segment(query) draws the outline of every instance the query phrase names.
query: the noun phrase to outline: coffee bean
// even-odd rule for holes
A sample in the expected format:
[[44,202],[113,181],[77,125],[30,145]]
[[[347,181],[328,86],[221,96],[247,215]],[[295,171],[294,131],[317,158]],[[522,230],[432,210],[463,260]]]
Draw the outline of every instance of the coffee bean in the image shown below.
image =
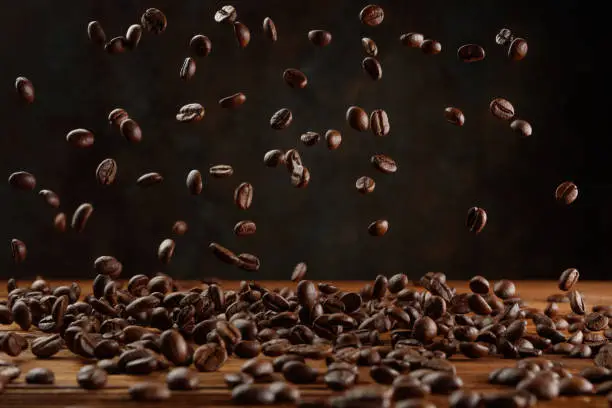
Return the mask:
[[160,335],[159,342],[161,351],[166,358],[175,365],[181,366],[189,363],[190,355],[189,345],[180,333],[175,330],[166,330]]
[[458,126],[463,126],[465,119],[463,112],[457,108],[451,107],[447,107],[444,111],[444,116],[447,121],[448,122]]
[[214,242],[209,245],[209,247],[215,256],[222,261],[226,263],[234,265],[239,265],[240,261],[234,253],[228,249]]
[[382,77],[382,69],[381,65],[378,60],[373,57],[366,57],[362,62],[362,67],[372,80],[380,80]]
[[293,120],[293,116],[291,111],[286,108],[282,108],[273,114],[270,120],[270,125],[273,129],[278,130],[282,130],[287,128],[291,124]]
[[528,137],[532,135],[532,127],[527,121],[519,119],[512,121],[510,125],[511,129],[518,133],[523,137]]
[[307,270],[307,265],[305,262],[301,262],[295,265],[293,272],[291,276],[291,281],[296,282],[298,282],[302,280],[306,274]]
[[308,39],[315,45],[320,47],[324,47],[330,44],[332,40],[332,35],[330,32],[323,30],[311,30],[308,34]]
[[608,327],[609,318],[605,314],[594,312],[587,315],[585,319],[585,327],[591,331],[599,331],[604,329]]
[[256,226],[255,222],[246,220],[244,221],[239,221],[234,227],[234,234],[238,236],[247,236],[254,235],[256,232]]
[[179,74],[180,78],[185,81],[192,79],[195,75],[196,71],[196,63],[194,59],[190,57],[186,57],[180,69]]
[[376,5],[368,5],[362,9],[359,14],[359,18],[362,23],[369,26],[373,27],[377,26],[381,24],[384,18],[384,11],[380,6]]
[[560,389],[559,386],[559,381],[555,378],[549,375],[545,375],[541,373],[532,378],[528,378],[518,383],[517,390],[522,390],[527,391],[535,395],[538,399],[549,400],[558,397]]
[[210,175],[216,178],[226,178],[232,176],[234,171],[232,167],[233,166],[228,165],[220,164],[219,165],[215,165],[210,167],[209,172]]
[[306,131],[308,132],[304,133],[300,136],[300,140],[307,146],[312,146],[316,144],[320,140],[320,136],[318,133],[311,131]]
[[167,26],[167,20],[165,15],[159,10],[155,8],[150,8],[145,11],[141,17],[141,25],[149,32],[155,34],[160,34],[164,32]]
[[113,38],[105,44],[104,49],[106,52],[112,55],[124,53],[127,47],[127,40],[124,36],[119,36]]
[[405,33],[400,36],[400,40],[402,44],[402,45],[414,48],[421,48],[422,45],[424,41],[424,37],[423,34],[417,33]]
[[60,199],[58,195],[54,192],[52,190],[44,189],[39,191],[39,196],[41,196],[48,205],[54,208],[58,208],[60,204]]
[[174,253],[175,247],[175,242],[171,239],[164,239],[160,244],[158,248],[158,258],[162,263],[167,264],[169,263]]
[[99,163],[96,169],[96,179],[100,184],[104,185],[108,185],[113,184],[116,178],[117,172],[117,164],[114,159],[108,158]]
[[488,304],[484,298],[478,294],[474,293],[469,296],[468,301],[469,306],[471,310],[475,313],[479,315],[487,315],[492,313],[492,308]]
[[361,43],[363,48],[366,53],[367,54],[373,57],[376,57],[378,53],[378,49],[376,43],[372,39],[365,37],[361,38]]
[[85,148],[93,146],[94,142],[94,137],[93,133],[88,130],[84,129],[74,129],[67,134],[66,140],[74,146],[81,148]]
[[300,361],[292,361],[286,363],[283,367],[282,372],[285,378],[289,381],[295,384],[310,384],[315,382],[318,374],[317,370]]
[[125,120],[129,118],[129,116],[127,112],[122,108],[115,108],[110,112],[108,116],[108,120],[111,125],[120,126],[121,123]]
[[363,176],[356,180],[356,188],[360,193],[365,194],[371,193],[374,191],[375,187],[375,182],[372,178],[365,176]]
[[330,129],[326,131],[325,136],[326,144],[328,149],[331,150],[335,150],[339,148],[342,142],[342,135],[338,130],[332,129]]
[[218,23],[233,23],[237,17],[237,12],[234,6],[229,5],[225,5],[214,14],[214,20]]
[[31,81],[25,77],[20,76],[16,79],[15,83],[15,87],[17,92],[21,99],[28,103],[33,103],[35,96],[35,92],[34,87]]
[[574,375],[574,376],[562,379],[559,384],[559,395],[584,395],[593,394],[595,390],[593,384],[586,379],[580,376]]
[[397,172],[397,166],[394,160],[387,156],[382,154],[378,154],[371,157],[371,163],[375,168],[383,173],[387,174],[391,174]]
[[266,405],[274,403],[275,396],[271,390],[267,387],[255,384],[241,384],[232,389],[232,400],[235,404],[248,405]]
[[166,382],[169,389],[172,390],[184,391],[196,389],[199,383],[199,379],[195,372],[186,367],[179,367],[174,369],[169,372],[166,378]]
[[[27,349],[28,345],[27,341],[19,334],[11,332],[5,332],[0,339],[0,351],[12,357],[18,356]],[[24,330],[28,330],[31,324],[31,315],[29,310],[23,301],[17,301],[12,308],[12,319],[18,318],[19,319],[14,321]],[[30,321],[28,326],[27,322],[28,317]],[[16,308],[17,304],[21,305]]]
[[121,351],[119,343],[117,341],[110,339],[106,339],[97,343],[94,349],[94,356],[99,359],[111,359],[120,354]]
[[128,391],[131,399],[136,401],[149,402],[154,402],[163,401],[169,399],[171,394],[170,391],[166,385],[161,383],[147,382],[142,382],[131,385]]
[[217,371],[226,361],[228,356],[224,347],[214,343],[208,343],[197,348],[193,355],[193,359],[194,365],[198,371],[207,372]]
[[41,385],[46,384],[44,385],[54,384],[55,380],[54,372],[46,368],[33,368],[26,374],[25,379],[28,384],[37,384]]
[[27,248],[24,242],[18,239],[11,239],[11,253],[13,260],[16,264],[25,261],[27,254]]
[[234,194],[234,202],[240,209],[245,210],[251,207],[253,196],[253,186],[249,183],[243,182],[235,189]]
[[426,54],[431,55],[435,55],[440,53],[442,49],[442,48],[441,44],[437,41],[430,39],[425,39],[421,44],[421,50]]
[[416,320],[413,327],[413,337],[418,340],[424,343],[428,343],[436,336],[437,332],[437,325],[432,319],[427,316],[423,316]]
[[508,52],[508,57],[513,60],[518,61],[524,59],[527,54],[528,50],[528,46],[527,41],[522,38],[515,38],[510,45]]
[[556,188],[555,193],[555,197],[557,201],[564,204],[569,205],[575,201],[578,196],[578,188],[573,182],[567,181],[562,183]]
[[310,173],[308,167],[304,167],[300,168],[296,168],[292,173],[291,178],[291,182],[294,187],[299,188],[304,188],[308,186],[310,179]]
[[489,108],[491,112],[496,118],[504,120],[508,120],[515,116],[515,112],[514,107],[508,100],[501,98],[496,98],[491,101]]
[[140,41],[142,34],[142,26],[138,24],[132,24],[128,29],[125,36],[126,40],[125,46],[132,50],[136,48]]
[[202,176],[199,170],[191,170],[188,174],[186,180],[186,185],[191,195],[199,195],[202,191],[203,187],[203,183]]
[[73,229],[77,232],[82,232],[86,225],[93,212],[93,206],[89,203],[83,203],[76,209],[74,213],[71,221],[71,225]]
[[142,137],[142,132],[140,127],[133,119],[129,119],[129,118],[122,121],[120,125],[120,132],[129,142],[133,143],[137,143],[141,141]]
[[386,234],[389,228],[389,224],[387,220],[379,220],[372,222],[368,227],[368,233],[372,236],[382,236]]
[[136,183],[141,187],[150,187],[159,184],[163,181],[163,176],[160,174],[155,172],[152,172],[144,174],[137,179]]
[[308,81],[306,75],[298,69],[291,68],[287,68],[283,73],[283,79],[290,87],[295,88],[302,89],[306,87]]
[[263,21],[263,29],[265,36],[273,42],[276,42],[278,38],[277,30],[275,25],[272,19],[268,17],[265,17]]
[[585,359],[587,358],[591,358],[593,353],[591,347],[586,344],[581,344],[573,347],[573,348],[569,354],[569,357],[574,358],[581,358]]
[[479,358],[486,357],[489,353],[489,348],[484,345],[478,343],[472,342],[461,342],[459,346],[460,352],[466,356],[466,357],[474,359]]
[[239,263],[236,265],[240,268],[249,271],[257,271],[260,267],[260,262],[259,258],[251,254],[243,253],[238,255]]
[[371,129],[375,136],[387,136],[390,131],[390,125],[387,113],[383,109],[378,109],[371,112],[369,120]]
[[234,30],[234,34],[238,43],[241,48],[245,48],[249,45],[251,34],[250,36],[250,31],[246,25],[236,20],[233,24]]
[[33,174],[23,171],[18,171],[20,172],[15,172],[10,175],[8,180],[9,184],[13,189],[17,190],[28,191],[33,190],[36,186],[36,179]]
[[257,357],[261,352],[261,345],[258,341],[242,340],[235,345],[234,350],[235,355],[239,358],[247,359]]
[[504,279],[496,281],[493,288],[495,295],[502,299],[507,299],[515,295],[516,291],[515,284],[511,281]]
[[585,307],[584,302],[582,296],[579,291],[573,290],[569,293],[570,305],[570,306],[573,312],[579,315],[584,315],[585,313]]
[[454,374],[439,371],[427,374],[421,379],[422,383],[429,386],[432,393],[437,394],[444,394],[448,395],[459,389],[463,387],[463,382],[460,377],[459,377]]
[[92,21],[88,24],[87,31],[88,37],[92,43],[102,48],[106,42],[106,35],[100,22],[96,21]]
[[183,235],[187,232],[188,228],[188,224],[185,221],[179,220],[174,223],[172,228],[172,232],[176,235],[182,236]]
[[106,371],[94,365],[86,365],[79,370],[77,374],[77,382],[81,388],[89,390],[94,390],[104,388],[105,384],[106,386],[108,376]]
[[476,408],[480,406],[481,394],[477,392],[472,391],[468,391],[458,390],[451,394],[448,399],[449,403],[449,408]]
[[113,279],[118,279],[122,271],[122,263],[114,257],[110,256],[99,256],[94,262],[94,269],[97,274],[105,275]]
[[361,108],[357,106],[352,106],[347,109],[346,115],[346,120],[350,127],[358,131],[366,131],[369,127],[369,119],[367,113]]
[[225,109],[234,109],[240,106],[246,102],[246,95],[240,92],[221,99],[218,102],[221,107]]
[[201,34],[197,34],[192,37],[190,41],[189,46],[192,52],[196,55],[202,57],[206,57],[211,53],[212,49],[212,42],[208,37]]
[[472,278],[469,283],[470,290],[474,293],[483,294],[488,294],[490,289],[490,285],[487,279],[481,276],[476,275]]
[[180,122],[186,123],[191,122],[196,122],[201,121],[205,114],[205,110],[203,106],[198,103],[191,103],[185,105],[181,107],[179,111],[176,115],[176,120]]
[[54,218],[53,225],[54,223],[54,228],[59,232],[64,232],[66,229],[67,221],[65,213],[58,213]]
[[487,214],[484,209],[477,207],[473,207],[468,210],[468,213],[466,221],[466,225],[470,232],[474,232],[476,234],[480,233],[484,228],[487,222]]
[[460,60],[464,62],[475,62],[483,60],[485,57],[485,51],[480,45],[474,44],[467,44],[462,46],[458,50],[457,55]]

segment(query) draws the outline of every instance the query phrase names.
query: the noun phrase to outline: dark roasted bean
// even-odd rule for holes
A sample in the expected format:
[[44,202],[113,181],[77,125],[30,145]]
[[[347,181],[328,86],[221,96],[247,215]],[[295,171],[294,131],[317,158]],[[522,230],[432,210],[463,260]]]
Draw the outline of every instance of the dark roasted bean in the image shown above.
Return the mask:
[[311,30],[308,34],[308,39],[315,45],[320,47],[324,47],[330,44],[332,40],[332,36],[330,32],[323,30]]

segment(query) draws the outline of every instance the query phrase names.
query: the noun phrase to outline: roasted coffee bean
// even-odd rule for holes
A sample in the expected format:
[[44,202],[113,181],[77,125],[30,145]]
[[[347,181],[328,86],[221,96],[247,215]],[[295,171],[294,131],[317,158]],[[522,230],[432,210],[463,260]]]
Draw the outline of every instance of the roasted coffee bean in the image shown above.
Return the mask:
[[480,45],[474,44],[467,44],[462,46],[458,50],[457,55],[460,60],[464,62],[474,62],[483,60],[485,57],[485,51]]
[[234,34],[239,46],[242,48],[246,48],[249,43],[251,38],[250,31],[246,25],[236,20],[233,24],[234,30]]
[[45,385],[54,384],[55,380],[54,372],[46,368],[34,368],[27,372],[25,377],[25,381],[29,384],[34,384]]
[[579,376],[575,375],[570,377],[561,379],[559,383],[559,395],[584,395],[593,394],[595,390],[593,384],[586,379]]
[[15,83],[15,87],[17,92],[21,99],[28,103],[33,103],[35,98],[35,94],[34,87],[31,81],[25,77],[20,76],[16,79]]
[[366,74],[373,80],[380,80],[382,77],[382,68],[380,62],[375,58],[370,56],[365,58],[362,62],[362,67]]
[[513,60],[518,61],[524,59],[528,51],[528,46],[527,41],[522,38],[515,38],[510,45],[508,51],[508,57]]
[[234,6],[229,5],[225,5],[214,14],[214,20],[218,23],[232,23],[236,20],[237,16],[237,12]]
[[427,316],[423,316],[415,321],[413,328],[413,337],[418,340],[424,343],[429,343],[437,334],[437,326],[435,322],[431,318]]
[[94,349],[93,353],[96,358],[101,359],[110,359],[120,354],[120,346],[118,342],[114,340],[109,339],[105,339],[97,343]]
[[100,22],[96,21],[91,21],[88,25],[87,30],[88,36],[91,42],[99,47],[103,47],[106,42],[106,35]]
[[176,120],[183,123],[196,122],[201,121],[205,114],[205,110],[201,104],[197,103],[191,103],[185,105],[181,107],[179,111],[176,115]]
[[291,111],[286,108],[282,108],[273,114],[270,120],[270,125],[273,129],[278,130],[282,130],[287,128],[291,124],[293,120],[293,116]]
[[237,265],[240,263],[240,259],[230,250],[214,242],[209,245],[209,247],[215,256],[222,261],[229,264]]
[[532,127],[529,122],[519,119],[517,119],[512,121],[510,125],[511,129],[523,137],[528,137],[532,135]]
[[159,184],[163,181],[163,176],[160,174],[155,172],[152,172],[144,174],[138,178],[136,182],[138,186],[145,187],[149,187],[154,185]]
[[272,41],[272,42],[276,42],[278,38],[277,30],[275,25],[272,19],[268,17],[266,17],[263,21],[263,31],[266,37]]
[[240,385],[245,384],[250,384],[254,381],[253,377],[245,373],[240,372],[236,373],[225,374],[224,380],[228,388],[232,389]]
[[24,242],[18,239],[11,239],[11,253],[13,260],[16,264],[24,262],[27,256],[27,248]]
[[160,34],[164,32],[167,26],[167,20],[165,15],[159,10],[155,8],[150,8],[145,11],[141,17],[141,24],[144,29],[151,33],[156,34]]
[[111,256],[99,256],[94,262],[94,269],[97,274],[106,275],[113,279],[117,279],[120,275],[122,271],[122,263],[115,258]]
[[352,388],[356,381],[357,375],[355,371],[347,369],[335,369],[333,370],[329,370],[324,377],[324,381],[327,387],[335,391],[342,391],[347,389]]
[[85,148],[93,146],[94,142],[94,136],[92,132],[86,129],[75,129],[67,133],[66,140],[74,146],[81,148]]
[[306,87],[308,81],[306,75],[298,69],[291,68],[287,68],[283,73],[283,79],[290,87],[295,88],[302,89]]
[[309,384],[315,382],[318,374],[317,370],[316,370],[302,362],[298,361],[292,361],[286,363],[283,367],[282,372],[285,378],[289,381],[295,384]]
[[372,366],[370,370],[370,375],[373,380],[378,383],[388,385],[392,384],[395,379],[399,376],[399,372],[387,366],[382,365],[380,366]]
[[257,271],[260,267],[260,260],[256,255],[246,253],[238,254],[239,263],[236,265],[240,268],[249,271]]
[[591,358],[593,353],[591,347],[585,344],[578,344],[580,345],[575,345],[569,354],[569,357],[576,358]]
[[372,156],[370,160],[373,166],[378,170],[383,173],[387,174],[391,174],[396,172],[398,168],[396,162],[388,156],[380,154],[377,154]]
[[126,47],[132,50],[135,49],[138,45],[140,41],[142,34],[142,26],[138,24],[132,24],[128,29],[125,36],[126,40]]
[[203,181],[202,176],[199,170],[194,169],[189,172],[186,179],[186,185],[191,195],[198,195],[202,192],[203,186]]
[[54,218],[53,225],[54,223],[54,228],[59,232],[64,232],[66,229],[67,221],[65,213],[58,213]]
[[470,232],[474,232],[476,234],[480,233],[484,228],[487,222],[487,214],[485,210],[481,208],[477,207],[473,207],[468,210],[468,213],[466,221],[466,225]]
[[372,222],[368,227],[368,232],[371,236],[375,236],[377,237],[382,236],[386,234],[389,228],[389,224],[387,220],[379,220]]
[[510,120],[515,115],[515,111],[513,106],[508,100],[501,98],[496,98],[491,101],[489,108],[491,112],[496,118],[504,120]]
[[[8,332],[1,337],[0,338],[0,350],[11,357],[15,357],[21,354],[25,349],[26,351],[28,345],[26,340],[20,335],[12,332]],[[13,306],[13,310],[15,310],[15,305],[20,304],[18,303],[25,304],[21,301],[17,301]],[[19,322],[15,321],[19,326],[23,328],[23,326]],[[13,311],[13,318],[15,317],[15,313]],[[29,309],[27,311],[29,314]]]
[[48,336],[44,337],[40,337],[33,341],[31,345],[31,350],[34,355],[39,358],[48,358],[58,353],[61,349],[64,343],[63,339],[57,334]]
[[587,315],[585,319],[585,327],[591,331],[599,331],[604,329],[608,327],[609,318],[605,315],[601,313],[594,312]]
[[579,278],[579,271],[574,268],[569,268],[564,270],[561,275],[559,279],[558,284],[559,288],[564,291],[568,291],[572,289],[572,288],[577,282]]
[[585,307],[583,299],[581,293],[576,290],[571,290],[573,291],[569,292],[570,306],[572,310],[575,314],[582,315],[586,314],[585,313]]
[[360,193],[365,194],[371,193],[374,191],[375,187],[375,182],[372,178],[365,176],[363,176],[356,180],[356,188]]
[[387,136],[390,132],[390,125],[387,113],[381,109],[377,109],[371,112],[369,120],[371,129],[375,136]]
[[578,195],[578,188],[573,182],[567,181],[562,183],[556,188],[555,193],[555,197],[558,202],[568,205],[572,203],[577,199]]
[[185,81],[192,79],[195,75],[196,71],[196,63],[194,59],[190,57],[186,57],[181,67],[179,73],[180,78]]
[[361,108],[357,106],[352,106],[347,109],[346,115],[346,120],[350,127],[358,131],[366,131],[369,127],[369,118],[366,112]]
[[302,280],[306,274],[307,270],[307,265],[305,262],[301,262],[297,264],[296,264],[294,268],[293,272],[291,276],[291,280],[294,282],[298,282]]
[[320,135],[318,133],[311,131],[306,131],[308,132],[304,133],[300,136],[300,140],[307,146],[312,146],[316,144],[317,144],[320,139]]
[[247,359],[257,357],[261,352],[261,345],[258,341],[242,340],[235,345],[234,350],[235,355],[240,358]]
[[449,396],[449,408],[476,408],[480,406],[481,394],[477,392],[472,391],[468,391],[458,390]]
[[246,102],[246,96],[243,92],[239,92],[224,98],[220,99],[218,103],[222,108],[227,109],[234,109],[239,107]]
[[34,176],[30,173],[22,171],[11,173],[8,180],[9,184],[13,189],[17,190],[28,191],[33,190],[36,186],[36,180]]
[[274,403],[275,397],[274,393],[270,389],[269,387],[255,384],[241,384],[232,389],[232,400],[235,404],[248,405],[266,405]]
[[189,46],[192,52],[196,55],[201,57],[205,57],[209,55],[212,50],[212,42],[208,37],[201,34],[197,34],[192,37],[190,41]]
[[377,26],[381,24],[384,18],[384,11],[380,6],[376,5],[368,5],[362,9],[359,14],[359,18],[362,23],[369,26],[373,27]]
[[478,276],[474,276],[469,282],[469,285],[470,289],[473,293],[482,294],[488,294],[490,290],[490,285],[487,279],[481,276],[476,275]]
[[44,190],[40,190],[38,194],[39,194],[48,205],[53,208],[58,208],[60,204],[60,199],[58,195],[54,192],[50,190],[46,189],[42,189]]
[[274,395],[274,403],[291,403],[296,404],[300,397],[300,390],[296,387],[281,381],[277,381],[270,384],[268,388],[270,392]]
[[219,165],[215,165],[210,167],[209,172],[210,175],[216,178],[225,178],[230,177],[232,176],[234,171],[232,166],[228,165],[220,164]]
[[489,348],[481,344],[472,342],[462,342],[459,346],[459,351],[467,357],[474,359],[484,357],[489,354]]
[[239,208],[243,210],[247,209],[251,206],[253,198],[253,187],[250,183],[243,182],[235,189],[234,196],[234,201]]
[[105,44],[104,49],[106,52],[112,55],[124,53],[127,48],[127,39],[123,36],[118,36],[113,38]]
[[421,379],[421,380],[424,385],[428,385],[430,388],[432,393],[437,394],[444,394],[448,395],[459,389],[463,387],[463,382],[461,378],[454,374],[439,371],[427,374]]
[[173,224],[172,228],[172,232],[176,235],[182,236],[183,235],[187,232],[188,228],[188,224],[185,221],[179,220]]
[[366,53],[367,54],[373,57],[376,57],[378,53],[378,49],[376,43],[370,38],[364,37],[361,39],[361,43],[363,48]]
[[100,368],[95,365],[86,365],[79,370],[77,374],[77,382],[81,388],[89,390],[94,390],[104,388],[105,384],[106,386],[108,376],[106,371]]
[[495,283],[493,288],[495,295],[502,299],[507,299],[515,295],[516,289],[515,284],[511,281],[503,279],[496,282]]
[[522,390],[527,391],[535,395],[538,399],[549,400],[558,397],[560,391],[559,382],[556,378],[550,375],[546,375],[546,373],[541,373],[532,378],[528,378],[520,382],[517,386],[517,390]]
[[330,129],[326,131],[325,136],[326,144],[329,150],[335,150],[339,148],[342,142],[342,136],[340,132],[334,129]]
[[452,107],[447,107],[444,111],[444,116],[447,122],[451,123],[458,126],[463,126],[463,125],[465,121],[465,117],[463,113],[460,109]]
[[121,123],[125,120],[129,118],[129,116],[127,112],[122,108],[115,108],[109,113],[108,118],[109,124],[119,127]]
[[170,391],[166,385],[161,383],[147,382],[140,382],[142,383],[137,383],[131,386],[128,390],[131,399],[136,401],[149,402],[154,402],[163,401],[169,399],[171,394]]
[[226,361],[228,357],[225,347],[214,343],[208,343],[197,348],[193,355],[194,366],[200,371],[207,372],[217,371]]
[[175,330],[166,330],[160,335],[159,342],[161,351],[166,358],[175,365],[181,366],[188,364],[190,357],[190,353],[189,346],[181,334]]
[[239,221],[234,227],[234,234],[238,236],[247,236],[254,235],[256,232],[256,226],[255,222],[246,220],[242,221]]
[[332,36],[330,32],[323,30],[311,30],[308,34],[308,39],[315,45],[320,47],[324,47],[330,44],[332,40]]
[[475,313],[479,315],[488,315],[492,313],[492,308],[480,294],[472,293],[468,299],[468,304],[471,310]]
[[423,34],[417,33],[405,33],[400,36],[400,40],[402,44],[402,45],[414,48],[421,48],[422,45],[424,41],[424,37]]
[[437,41],[430,39],[426,39],[422,42],[421,46],[421,50],[426,54],[430,55],[434,55],[439,54],[442,50],[442,46],[440,45],[442,44]]
[[139,143],[142,139],[142,132],[140,126],[132,119],[129,118],[122,121],[120,125],[120,132],[129,142],[134,143]]
[[96,179],[100,184],[105,185],[109,185],[115,182],[117,171],[117,163],[111,158],[107,158],[100,163],[96,169]]

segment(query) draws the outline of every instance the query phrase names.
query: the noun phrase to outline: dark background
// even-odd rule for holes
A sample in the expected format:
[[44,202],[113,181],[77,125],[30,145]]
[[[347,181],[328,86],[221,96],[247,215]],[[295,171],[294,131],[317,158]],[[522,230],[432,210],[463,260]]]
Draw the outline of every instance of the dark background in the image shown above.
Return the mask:
[[[605,278],[612,264],[610,237],[612,195],[607,177],[610,157],[602,78],[595,70],[597,53],[610,46],[598,34],[597,12],[582,1],[444,2],[379,1],[386,11],[383,24],[375,28],[362,25],[357,16],[365,1],[234,1],[240,20],[250,27],[253,39],[247,49],[238,49],[231,26],[214,23],[214,11],[225,3],[199,0],[97,1],[1,1],[0,121],[0,174],[26,169],[38,177],[36,192],[12,192],[6,182],[0,184],[1,238],[7,248],[0,264],[0,277],[93,277],[93,260],[100,255],[114,255],[124,263],[124,276],[164,271],[177,278],[288,279],[296,262],[306,261],[311,279],[372,279],[376,274],[404,272],[415,279],[428,271],[444,271],[452,280],[483,274],[489,277],[554,278],[566,267],[577,267],[585,279]],[[145,34],[136,51],[112,57],[89,43],[85,30],[89,21],[100,20],[109,38],[123,33],[149,7],[159,7],[168,17],[167,31],[159,36]],[[54,213],[36,193],[41,187],[55,190],[69,219],[80,202],[92,202],[95,210],[83,234],[55,232],[51,225]],[[288,149],[297,146],[313,176],[307,189],[294,189],[285,170],[265,168],[262,155],[272,148]],[[349,129],[343,115],[350,105],[388,111],[392,133],[383,139]],[[499,96],[512,100],[518,115],[533,124],[533,137],[521,139],[487,110],[491,98]],[[255,274],[220,263],[206,247],[212,241],[261,256],[262,268]],[[198,32],[209,36],[214,44],[211,56],[197,59],[197,74],[190,82],[181,81],[178,74],[190,37]],[[142,143],[132,146],[106,120],[109,110],[122,106],[143,127]],[[529,54],[522,62],[510,62],[493,39],[502,26],[529,40]],[[384,73],[382,81],[372,82],[361,70],[363,35],[376,40]],[[171,235],[171,225],[179,218],[189,222],[189,233],[178,239],[174,260],[164,268],[155,257],[158,244]],[[399,34],[416,30],[443,43],[443,53],[432,57],[400,45]],[[300,145],[299,135],[309,129],[323,134],[330,127],[343,132],[341,149],[331,152],[322,143],[311,148]],[[95,183],[94,172],[100,160],[112,156],[119,165],[117,184],[105,188]],[[203,122],[181,125],[173,119],[180,105],[197,101],[207,108]],[[465,214],[472,205],[488,210],[489,225],[476,237],[465,230]],[[578,184],[581,196],[569,208],[555,203],[554,188],[565,179]],[[66,132],[82,126],[96,133],[95,146],[80,150],[65,142]],[[470,42],[481,44],[487,51],[486,60],[468,65],[457,60],[456,48]],[[233,189],[244,180],[255,187],[254,205],[246,212],[233,205]],[[36,85],[36,102],[27,106],[16,97],[13,80],[23,74]],[[373,153],[386,153],[398,161],[399,171],[393,175],[379,174],[368,162]],[[281,80],[284,68],[299,68],[309,76],[307,89],[291,89]],[[269,117],[282,106],[293,110],[294,123],[280,132],[269,128]],[[195,167],[207,175],[202,195],[189,196],[184,177]],[[27,262],[14,266],[10,258],[10,238],[25,240],[29,251]],[[248,96],[246,104],[234,111],[220,109],[217,100],[240,90]],[[307,39],[308,30],[325,28],[334,34],[330,47],[316,48]],[[257,221],[257,235],[240,239],[232,234],[233,225],[243,218]],[[456,105],[467,115],[463,129],[444,122],[443,108]],[[367,224],[380,217],[390,220],[390,232],[380,239],[367,236]],[[146,190],[136,186],[135,179],[152,170],[164,175],[165,183]],[[220,181],[207,176],[210,164],[232,164],[235,176]],[[376,178],[375,193],[364,197],[355,190],[355,180],[364,174]],[[274,45],[263,36],[261,25],[267,15],[276,23],[280,38]]]

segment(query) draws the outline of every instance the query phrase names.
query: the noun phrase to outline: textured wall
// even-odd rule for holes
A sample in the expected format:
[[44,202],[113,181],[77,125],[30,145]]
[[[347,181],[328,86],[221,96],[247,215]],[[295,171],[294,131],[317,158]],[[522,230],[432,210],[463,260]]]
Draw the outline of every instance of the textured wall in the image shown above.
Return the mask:
[[[572,1],[463,2],[441,1],[380,1],[386,12],[384,23],[376,29],[362,25],[357,17],[365,1],[233,1],[241,20],[252,29],[252,43],[244,50],[237,48],[231,27],[214,23],[214,11],[224,3],[196,0],[89,0],[69,1],[26,0],[0,3],[3,17],[0,74],[1,93],[0,175],[23,169],[36,173],[40,187],[53,189],[62,197],[61,209],[70,215],[81,201],[93,202],[95,211],[84,233],[58,233],[51,228],[53,213],[35,193],[14,193],[5,182],[0,185],[2,219],[0,238],[8,250],[0,262],[0,276],[93,277],[93,259],[109,253],[123,261],[125,274],[165,271],[175,277],[288,278],[296,262],[307,261],[312,279],[372,278],[378,273],[404,272],[414,278],[428,271],[445,271],[450,278],[466,278],[477,273],[495,277],[555,277],[568,266],[580,268],[584,278],[604,278],[612,260],[609,253],[610,199],[605,179],[607,149],[588,149],[598,137],[594,95],[595,25],[586,7]],[[163,36],[144,35],[136,52],[111,57],[87,42],[86,25],[92,19],[100,20],[109,36],[122,35],[147,7],[158,7],[166,13],[169,25]],[[267,149],[297,147],[313,176],[309,188],[293,189],[286,171],[263,167],[262,158]],[[349,105],[388,111],[392,132],[386,139],[348,129],[343,116]],[[535,135],[523,140],[488,112],[489,101],[498,95],[512,100],[519,115],[532,123]],[[260,273],[248,273],[220,263],[206,248],[214,240],[237,251],[257,253],[263,261]],[[214,44],[211,56],[198,59],[196,77],[185,84],[178,75],[191,36],[197,32],[209,36]],[[206,178],[204,192],[198,197],[189,196],[184,179],[190,168],[206,170],[218,162],[234,165],[234,177],[222,180]],[[105,121],[109,110],[123,106],[144,130],[143,143],[130,145]],[[522,63],[509,62],[493,37],[504,26],[529,40],[529,54]],[[173,263],[162,269],[155,252],[177,218],[190,223],[189,233],[178,239]],[[369,36],[378,43],[383,80],[374,83],[361,71],[361,36]],[[400,33],[419,30],[442,43],[444,52],[434,57],[400,46]],[[299,135],[307,129],[323,133],[331,127],[343,131],[341,149],[331,152],[322,144],[309,148],[300,145]],[[116,159],[119,167],[117,184],[104,188],[95,183],[94,169],[106,156]],[[481,235],[473,237],[464,227],[466,210],[475,205],[488,209],[489,223]],[[571,207],[561,207],[552,199],[556,185],[567,178],[578,183],[581,196]],[[202,123],[178,124],[173,117],[182,104],[198,101],[208,110]],[[488,55],[482,63],[466,64],[457,61],[456,48],[471,41],[484,45]],[[65,143],[66,132],[84,126],[96,134],[95,146],[81,151]],[[232,204],[233,188],[244,180],[255,185],[254,205],[246,212]],[[25,107],[16,96],[12,85],[19,74],[35,82],[37,101]],[[370,168],[369,156],[384,152],[398,161],[399,172],[385,176]],[[282,106],[292,109],[295,121],[287,130],[274,132],[268,125],[269,116]],[[280,74],[290,66],[306,72],[310,83],[304,91],[286,87]],[[10,261],[8,246],[14,236],[28,243],[29,259],[16,267]],[[305,34],[315,27],[333,32],[333,43],[325,49],[312,47]],[[216,101],[240,90],[247,95],[247,103],[236,111],[221,110]],[[460,107],[466,115],[466,125],[459,129],[443,121],[443,108],[449,105]],[[134,184],[137,176],[155,170],[165,176],[165,183],[143,191]],[[231,229],[240,219],[254,219],[259,227],[256,237],[236,238]],[[388,218],[391,230],[384,238],[369,238],[366,226],[376,218]],[[353,186],[361,175],[372,175],[378,183],[374,194],[362,197]],[[273,45],[262,36],[261,23],[265,16],[274,18],[280,39]]]

